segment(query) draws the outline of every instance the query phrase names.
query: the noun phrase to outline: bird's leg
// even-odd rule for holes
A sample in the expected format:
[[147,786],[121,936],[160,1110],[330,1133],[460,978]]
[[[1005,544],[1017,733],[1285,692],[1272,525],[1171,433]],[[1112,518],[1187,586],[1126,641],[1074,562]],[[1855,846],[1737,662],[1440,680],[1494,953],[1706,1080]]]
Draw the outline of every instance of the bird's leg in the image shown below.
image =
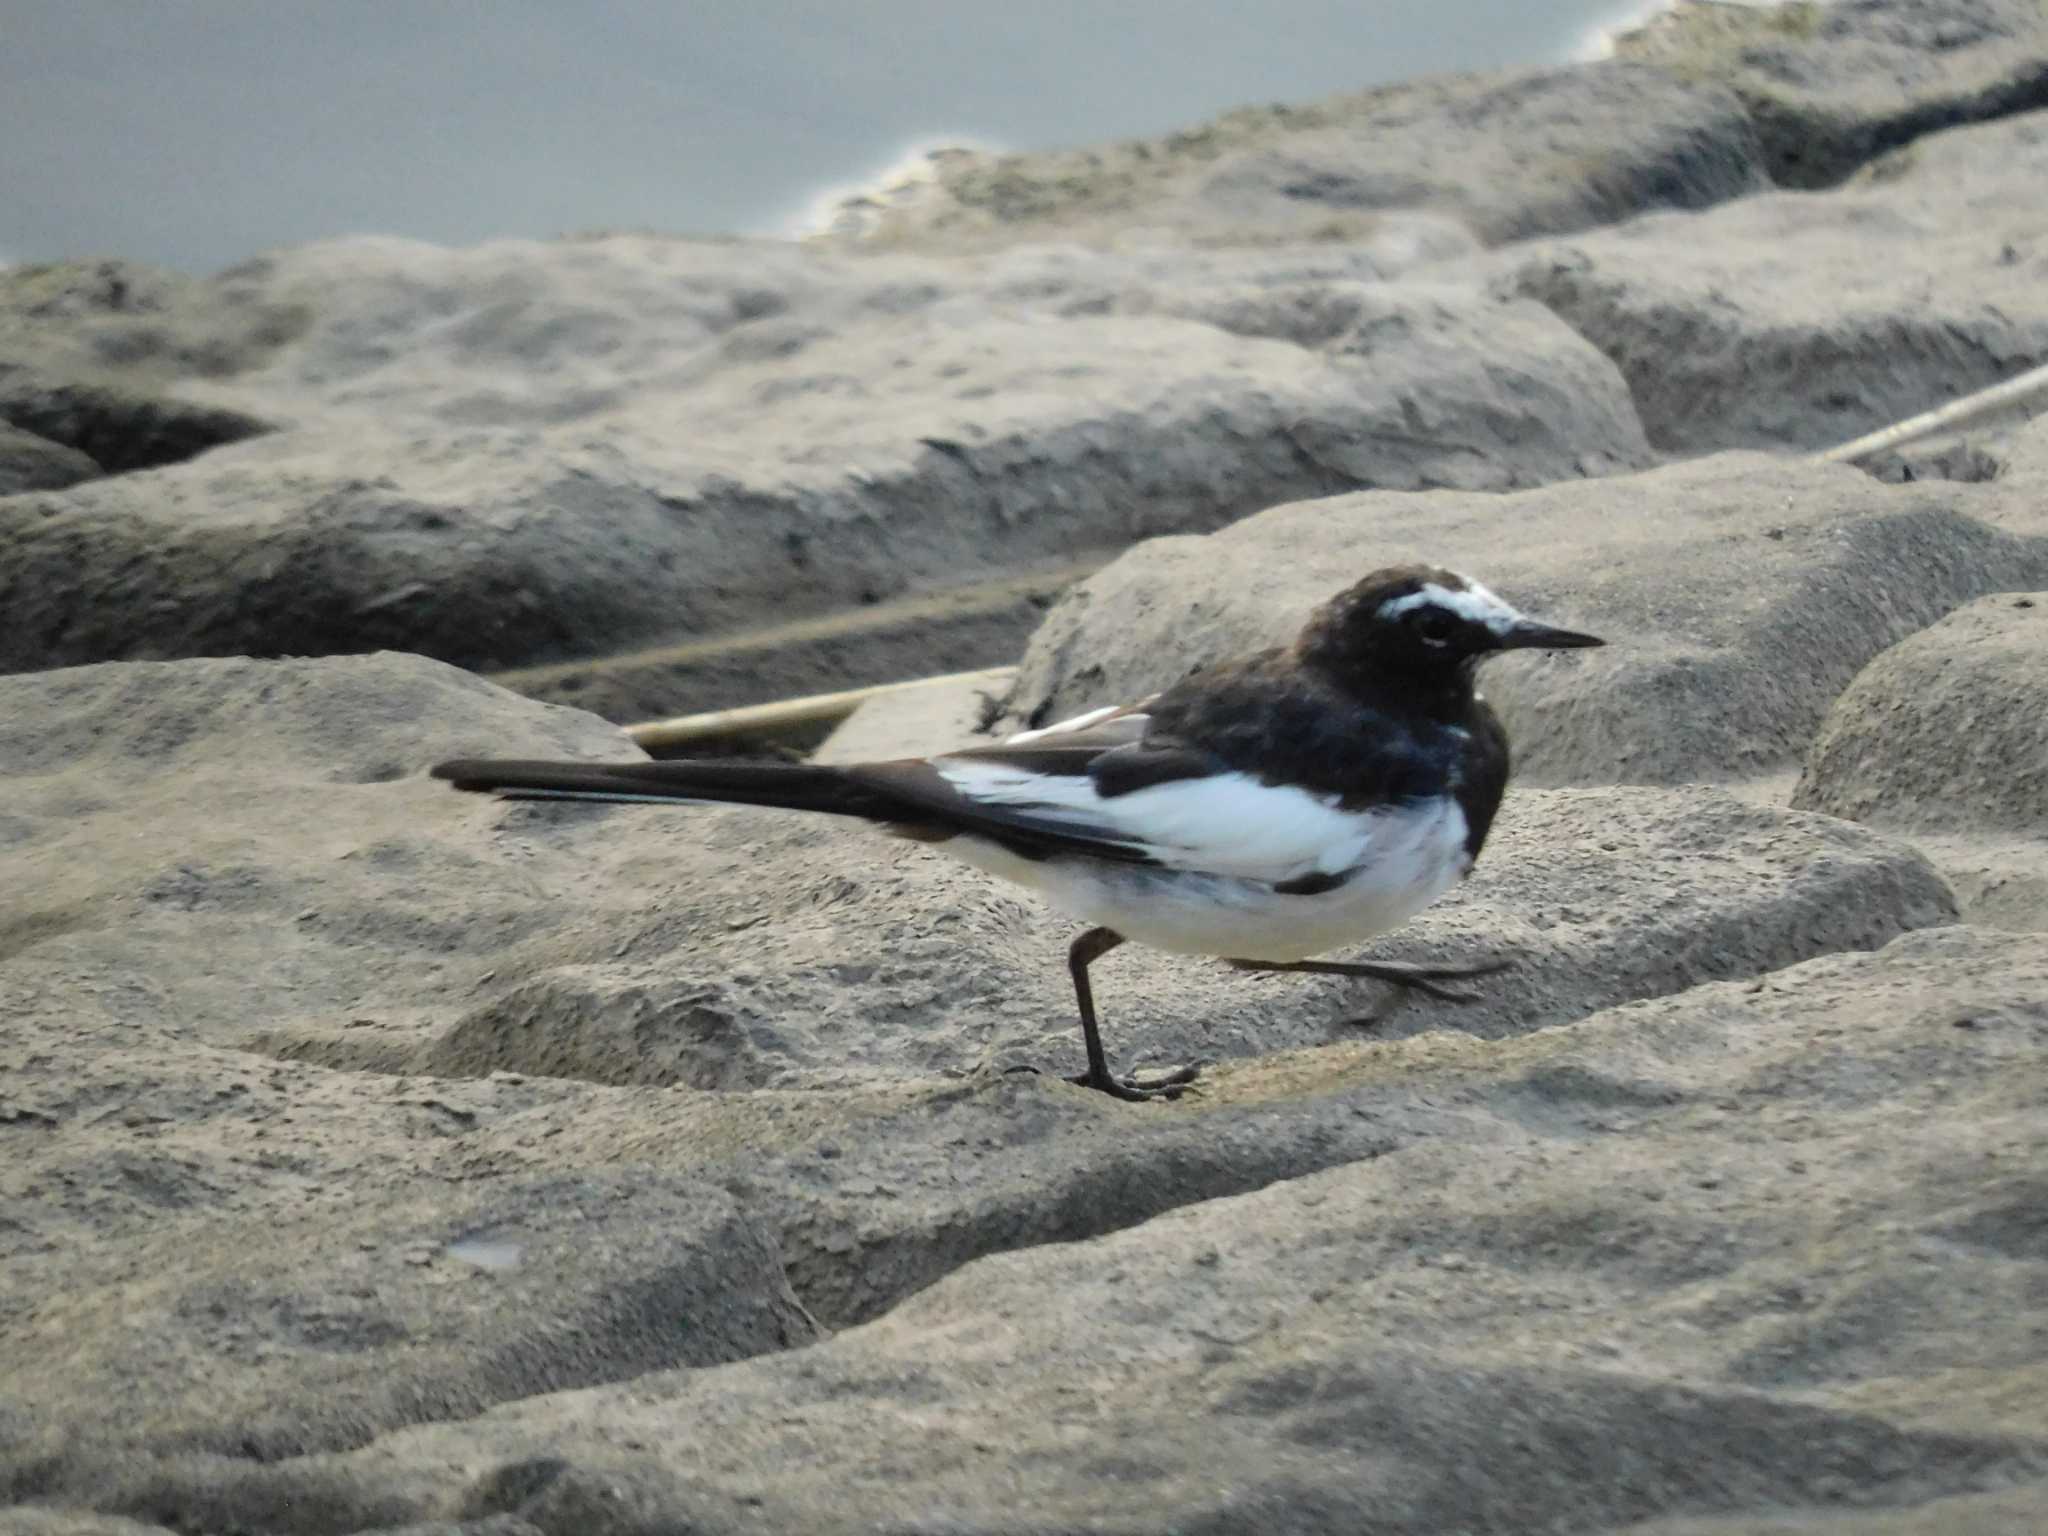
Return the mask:
[[1200,1070],[1192,1065],[1142,1078],[1119,1079],[1111,1075],[1099,1034],[1088,972],[1089,964],[1125,942],[1123,935],[1102,926],[1083,932],[1070,947],[1069,960],[1088,1061],[1087,1073],[1067,1079],[1131,1102],[1177,1098]]
[[1505,960],[1470,966],[1419,966],[1388,962],[1343,962],[1308,960],[1282,962],[1233,959],[1227,963],[1242,971],[1300,973],[1370,978],[1449,1002],[1471,1002],[1479,999],[1473,994],[1435,985],[1442,981],[1475,979],[1504,971],[1513,963]]

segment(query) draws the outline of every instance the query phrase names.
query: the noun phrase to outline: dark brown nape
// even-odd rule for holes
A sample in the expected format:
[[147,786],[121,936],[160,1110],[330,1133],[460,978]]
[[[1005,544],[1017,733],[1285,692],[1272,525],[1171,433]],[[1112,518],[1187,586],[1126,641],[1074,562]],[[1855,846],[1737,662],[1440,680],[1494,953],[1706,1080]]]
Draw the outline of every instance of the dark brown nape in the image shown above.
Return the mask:
[[1372,668],[1376,661],[1396,660],[1384,654],[1381,628],[1375,624],[1374,617],[1385,603],[1415,593],[1431,582],[1450,591],[1465,591],[1469,583],[1455,572],[1419,562],[1377,569],[1315,608],[1294,642],[1294,653],[1304,664],[1336,676],[1350,676]]
[[1431,582],[1452,591],[1465,590],[1467,583],[1457,573],[1417,562],[1375,570],[1314,608],[1297,640],[1297,650],[1312,644],[1319,631],[1345,628],[1360,615],[1375,612],[1386,602],[1416,593]]

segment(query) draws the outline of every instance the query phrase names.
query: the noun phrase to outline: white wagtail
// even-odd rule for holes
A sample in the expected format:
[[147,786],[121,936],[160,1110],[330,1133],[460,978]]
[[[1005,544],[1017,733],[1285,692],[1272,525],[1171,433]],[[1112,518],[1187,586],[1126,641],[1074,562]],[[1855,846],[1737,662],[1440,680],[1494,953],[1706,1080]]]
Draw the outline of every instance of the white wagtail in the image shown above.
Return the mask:
[[1502,966],[1434,967],[1308,959],[1393,929],[1429,905],[1472,869],[1506,788],[1510,749],[1500,720],[1474,691],[1475,664],[1504,649],[1598,647],[1600,638],[1533,622],[1480,584],[1445,569],[1407,565],[1375,572],[1316,609],[1294,643],[1207,668],[1134,705],[1105,707],[1003,741],[933,756],[846,766],[675,761],[622,764],[458,759],[432,769],[459,789],[511,796],[627,802],[725,802],[857,816],[1031,889],[1056,908],[1090,925],[1068,954],[1089,1068],[1072,1081],[1133,1101],[1178,1095],[1197,1068],[1121,1080],[1110,1072],[1099,1035],[1087,968],[1126,939],[1176,953],[1221,957],[1240,969],[1368,977],[1459,1002],[1470,998],[1436,984],[1494,973]]

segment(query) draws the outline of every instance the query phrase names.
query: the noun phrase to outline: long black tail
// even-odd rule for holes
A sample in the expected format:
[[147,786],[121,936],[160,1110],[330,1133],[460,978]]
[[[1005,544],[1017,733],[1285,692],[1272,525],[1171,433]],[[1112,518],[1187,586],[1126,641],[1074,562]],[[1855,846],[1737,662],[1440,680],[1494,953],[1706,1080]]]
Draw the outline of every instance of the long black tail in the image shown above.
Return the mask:
[[876,786],[859,783],[837,768],[810,764],[736,763],[691,760],[611,764],[526,760],[461,759],[440,763],[430,771],[459,789],[517,798],[551,798],[619,802],[721,802],[812,811],[884,821],[902,820],[911,809],[901,799]]
[[979,802],[963,795],[931,762],[914,758],[844,766],[683,760],[613,764],[526,760],[463,759],[440,763],[430,771],[460,789],[510,797],[658,803],[717,802],[818,812],[880,822],[896,834],[936,843],[965,832],[989,839],[1033,860],[1059,853],[1082,853],[1098,859],[1143,863],[1155,862],[1141,840],[1028,805]]

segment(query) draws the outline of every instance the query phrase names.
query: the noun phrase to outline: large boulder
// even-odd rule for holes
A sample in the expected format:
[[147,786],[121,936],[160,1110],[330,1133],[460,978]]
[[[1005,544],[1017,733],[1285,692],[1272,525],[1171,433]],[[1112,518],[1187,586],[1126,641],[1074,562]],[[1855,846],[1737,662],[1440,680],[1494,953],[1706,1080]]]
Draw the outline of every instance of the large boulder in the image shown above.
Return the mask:
[[1484,689],[1509,724],[1523,783],[1672,783],[1780,771],[1798,764],[1831,702],[1876,653],[1975,597],[2048,575],[2048,524],[2034,499],[1995,484],[1878,485],[1853,469],[1726,454],[1646,474],[1504,496],[1358,494],[1273,509],[1211,536],[1147,542],[1068,592],[1032,640],[1009,707],[1016,718],[1037,725],[1110,701],[1134,699],[1226,654],[1289,641],[1312,606],[1376,567],[1421,559],[1461,569],[1537,614],[1605,636],[1606,650],[1489,662]]
[[1766,187],[1761,148],[1740,98],[1719,84],[1652,67],[1612,63],[1404,82],[1305,105],[1246,108],[1174,134],[1082,149],[1003,154],[955,153],[936,160],[916,191],[885,206],[849,208],[832,236],[837,243],[954,250],[1049,238],[1116,244],[1135,231],[1211,243],[1251,243],[1290,238],[1343,242],[1375,233],[1384,219],[1424,211],[1466,226],[1485,242],[1585,228],[1657,207],[1705,205]]
[[1579,237],[1495,254],[1508,291],[1541,300],[1612,358],[1627,377],[1652,442],[1668,452],[1694,454],[1733,446],[1825,449],[1980,389],[2048,360],[2048,289],[2040,271],[2048,218],[2035,191],[2048,176],[2048,113],[2038,112],[1927,136],[1877,162],[1837,191],[1756,195],[1698,215],[1657,215]]
[[2048,931],[2048,593],[2007,593],[1978,600],[1877,656],[1834,703],[1810,751],[1791,804],[1909,833],[1941,866],[1973,921],[2017,930]]
[[1815,187],[1833,184],[1884,152],[1942,128],[2048,106],[2048,21],[2033,0],[1857,0],[1848,3],[1800,3],[1780,5],[1682,4],[1615,40],[1624,59],[1660,66],[1684,78],[1714,80],[1736,93],[1754,123],[1769,175],[1782,186]]
[[2048,593],[2007,593],[1978,600],[1878,655],[1834,703],[1815,741],[1792,802],[1800,807],[1881,825],[1918,831],[1987,828],[2048,838]]
[[[1626,389],[1611,365],[1537,304],[1493,301],[1469,287],[1361,285],[1284,250],[1211,260],[1150,284],[1088,260],[1017,256],[984,269],[862,262],[743,245],[625,238],[435,253],[396,242],[340,242],[278,258],[232,277],[274,306],[311,311],[303,332],[268,363],[203,391],[217,407],[263,404],[289,428],[173,467],[0,503],[0,668],[195,654],[351,651],[393,645],[473,665],[508,666],[724,634],[1109,551],[1151,533],[1214,527],[1274,502],[1362,485],[1503,488],[1632,468],[1648,458]],[[671,710],[716,703],[680,693]]]
[[1335,226],[1381,210],[1424,208],[1453,214],[1487,245],[1613,223],[1654,208],[1702,208],[1767,188],[1759,145],[1737,96],[1717,84],[1621,63],[1409,82],[1331,105],[1318,123],[1315,109],[1285,119],[1288,131],[1253,146],[1221,153],[1170,203],[1165,217],[1182,227],[1303,230]]

